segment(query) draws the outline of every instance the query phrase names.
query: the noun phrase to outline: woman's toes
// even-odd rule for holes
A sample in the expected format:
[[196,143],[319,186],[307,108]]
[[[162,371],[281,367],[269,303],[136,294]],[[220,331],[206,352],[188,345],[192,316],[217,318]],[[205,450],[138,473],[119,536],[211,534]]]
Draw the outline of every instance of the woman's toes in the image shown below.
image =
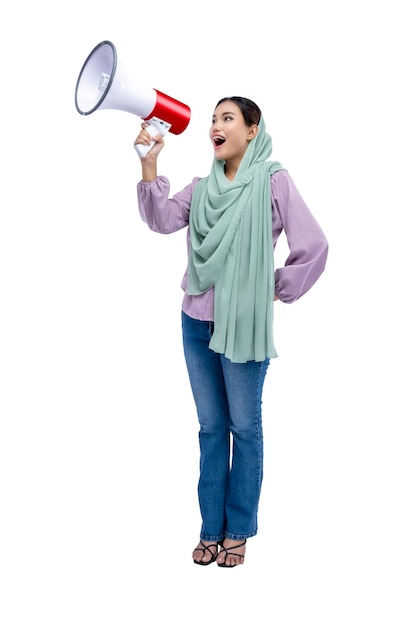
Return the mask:
[[217,544],[213,543],[207,544],[204,542],[200,541],[196,548],[195,548],[193,552],[192,557],[195,562],[204,564],[209,563],[214,561],[217,555]]
[[242,542],[242,541],[225,540],[220,550],[218,555],[217,562],[219,566],[232,567],[243,564],[244,560],[245,553],[246,547],[246,541]]

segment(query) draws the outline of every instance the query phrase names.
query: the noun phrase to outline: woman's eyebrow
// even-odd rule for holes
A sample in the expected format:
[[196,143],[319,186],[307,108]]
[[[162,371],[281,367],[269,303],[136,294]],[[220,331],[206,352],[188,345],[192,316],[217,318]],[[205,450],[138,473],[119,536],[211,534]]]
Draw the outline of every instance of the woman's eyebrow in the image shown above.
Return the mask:
[[[221,114],[221,117],[227,115],[235,115],[235,113],[231,111],[230,112],[226,111]],[[213,119],[217,119],[217,116],[215,115],[213,115]]]

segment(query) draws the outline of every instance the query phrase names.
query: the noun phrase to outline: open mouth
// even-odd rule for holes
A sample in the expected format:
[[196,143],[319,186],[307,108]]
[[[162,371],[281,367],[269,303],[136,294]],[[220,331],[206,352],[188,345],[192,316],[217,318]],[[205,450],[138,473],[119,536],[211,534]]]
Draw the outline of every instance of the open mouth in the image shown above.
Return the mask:
[[216,147],[218,147],[224,144],[225,140],[223,137],[219,136],[214,136],[213,139],[212,139],[215,146]]

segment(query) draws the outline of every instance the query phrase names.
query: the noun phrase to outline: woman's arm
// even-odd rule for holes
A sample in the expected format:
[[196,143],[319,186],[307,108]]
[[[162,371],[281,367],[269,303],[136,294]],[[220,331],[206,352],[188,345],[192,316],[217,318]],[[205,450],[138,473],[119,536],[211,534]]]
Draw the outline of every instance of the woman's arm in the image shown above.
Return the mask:
[[187,226],[189,222],[189,214],[193,190],[195,185],[199,179],[196,178],[182,190],[169,198],[170,188],[169,180],[163,176],[156,176],[158,177],[150,182],[141,180],[137,185],[137,195],[139,212],[141,217],[147,224],[151,230],[163,234],[167,234],[175,232]]
[[196,181],[194,181],[180,192],[169,198],[170,188],[169,180],[163,176],[158,176],[157,167],[157,158],[164,145],[163,137],[159,135],[152,137],[147,130],[148,123],[144,122],[140,133],[135,140],[134,145],[150,145],[151,141],[155,142],[151,149],[144,156],[140,156],[142,171],[142,179],[137,186],[137,193],[139,212],[141,217],[153,231],[164,234],[169,234],[187,226],[189,222],[189,212],[193,188]]
[[328,253],[328,242],[321,228],[304,201],[287,171],[281,171],[272,176],[271,183],[273,210],[279,214],[275,216],[275,229],[284,230],[290,252],[283,267],[275,270],[275,292],[278,299],[283,302],[291,303],[297,300],[311,288],[323,272],[326,264]]

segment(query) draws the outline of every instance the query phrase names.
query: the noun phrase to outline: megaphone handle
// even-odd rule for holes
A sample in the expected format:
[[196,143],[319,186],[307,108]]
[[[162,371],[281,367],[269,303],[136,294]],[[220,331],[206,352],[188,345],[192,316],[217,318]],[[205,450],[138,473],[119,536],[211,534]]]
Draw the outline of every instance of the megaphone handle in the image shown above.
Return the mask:
[[[170,130],[171,124],[168,123],[155,117],[151,118],[153,119],[147,120],[148,125],[145,130],[152,136],[150,137],[160,134],[163,136]],[[151,141],[149,145],[137,144],[134,146],[137,153],[140,157],[144,157],[154,145],[156,141]]]
[[155,143],[155,141],[151,141],[151,143],[147,145],[137,144],[134,146],[137,153],[139,157],[145,157],[146,155],[153,146]]

